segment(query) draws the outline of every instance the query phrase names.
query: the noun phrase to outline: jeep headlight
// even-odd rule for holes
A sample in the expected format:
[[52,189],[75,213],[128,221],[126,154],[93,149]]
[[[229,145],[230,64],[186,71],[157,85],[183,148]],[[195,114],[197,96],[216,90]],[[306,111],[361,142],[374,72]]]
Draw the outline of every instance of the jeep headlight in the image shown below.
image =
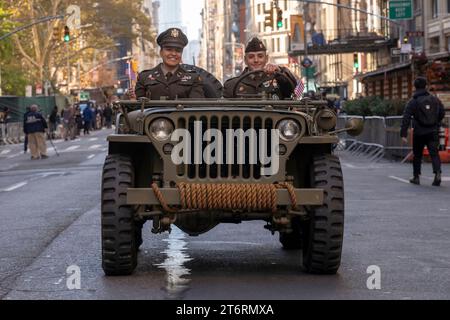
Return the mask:
[[301,130],[300,126],[298,122],[292,119],[287,119],[280,121],[277,126],[277,130],[278,129],[280,134],[280,138],[284,140],[285,141],[290,142],[298,138],[300,134]]
[[158,118],[153,121],[150,125],[149,131],[154,139],[160,141],[165,141],[169,139],[174,130],[174,126],[171,121],[165,118]]
[[336,127],[337,121],[337,116],[332,110],[324,109],[318,112],[315,117],[316,122],[318,127],[323,130],[328,131]]

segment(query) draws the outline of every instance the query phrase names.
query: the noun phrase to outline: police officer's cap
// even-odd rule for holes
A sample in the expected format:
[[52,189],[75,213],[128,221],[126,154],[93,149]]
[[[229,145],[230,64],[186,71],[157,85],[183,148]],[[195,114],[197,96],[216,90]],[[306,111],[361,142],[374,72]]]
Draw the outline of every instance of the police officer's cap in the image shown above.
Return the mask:
[[256,37],[253,37],[248,43],[245,50],[245,53],[252,52],[266,51],[267,50],[264,44],[261,40]]
[[162,48],[167,47],[173,47],[182,49],[188,44],[188,40],[187,36],[183,33],[181,29],[177,28],[170,28],[162,33],[158,36],[157,41],[158,45]]

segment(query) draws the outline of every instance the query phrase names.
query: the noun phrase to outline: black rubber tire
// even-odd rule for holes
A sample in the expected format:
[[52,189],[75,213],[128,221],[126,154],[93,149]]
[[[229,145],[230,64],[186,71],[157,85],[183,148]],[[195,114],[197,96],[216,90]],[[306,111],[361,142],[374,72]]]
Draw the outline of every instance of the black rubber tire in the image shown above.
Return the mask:
[[302,248],[302,241],[303,243],[302,235],[303,237],[301,227],[299,221],[293,219],[292,224],[292,232],[290,233],[280,232],[279,240],[285,250],[298,250]]
[[136,248],[139,249],[143,242],[142,233],[143,225],[145,222],[145,221],[143,222],[135,222],[135,236]]
[[132,273],[137,265],[136,225],[134,219],[134,207],[126,205],[126,189],[134,186],[134,169],[131,160],[128,156],[115,154],[107,156],[103,169],[102,182],[101,211],[102,243],[102,268],[107,276],[113,276],[128,275]]
[[214,76],[209,72],[199,67],[187,64],[182,64],[181,67],[186,70],[192,70],[196,72],[201,76],[203,83],[203,89],[205,98],[218,98],[222,97],[223,91],[223,86],[221,82]]
[[303,266],[307,272],[317,274],[335,274],[340,267],[344,230],[344,185],[342,171],[339,158],[333,155],[326,154],[314,157],[311,169],[311,183],[313,188],[320,188],[324,190],[324,203],[322,206],[310,211],[310,219],[303,223]]

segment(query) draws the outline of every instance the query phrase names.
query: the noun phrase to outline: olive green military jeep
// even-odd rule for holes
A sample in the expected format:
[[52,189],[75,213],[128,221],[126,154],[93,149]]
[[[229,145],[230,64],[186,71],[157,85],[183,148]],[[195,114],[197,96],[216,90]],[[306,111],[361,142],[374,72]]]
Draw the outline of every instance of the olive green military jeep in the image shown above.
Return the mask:
[[344,131],[356,136],[363,129],[360,119],[351,119],[342,130],[335,130],[337,117],[333,110],[327,108],[326,102],[309,100],[272,100],[268,94],[259,99],[247,97],[227,100],[210,98],[199,101],[185,100],[159,100],[117,101],[116,133],[109,136],[109,151],[103,168],[101,205],[102,247],[102,265],[106,275],[131,275],[137,264],[137,251],[142,242],[142,229],[145,221],[152,220],[152,233],[170,232],[173,224],[192,237],[207,232],[220,223],[238,223],[251,220],[263,220],[268,224],[264,227],[273,233],[279,232],[279,240],[285,249],[302,249],[304,270],[312,273],[335,274],[340,265],[344,228],[344,184],[339,158],[332,153],[332,146],[338,142],[337,132]]

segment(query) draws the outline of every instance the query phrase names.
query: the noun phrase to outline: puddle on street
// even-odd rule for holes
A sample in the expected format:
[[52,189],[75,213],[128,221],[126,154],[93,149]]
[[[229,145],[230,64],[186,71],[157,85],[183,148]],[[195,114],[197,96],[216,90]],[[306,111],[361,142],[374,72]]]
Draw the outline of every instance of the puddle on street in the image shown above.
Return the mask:
[[171,233],[170,233],[168,238],[164,240],[168,245],[167,249],[162,252],[167,256],[163,263],[154,265],[160,268],[165,269],[166,273],[166,289],[169,299],[179,299],[185,291],[189,289],[190,279],[184,277],[190,275],[190,270],[183,265],[191,260],[192,260],[186,252],[186,248],[187,242],[184,240],[186,236],[181,230],[174,226]]

